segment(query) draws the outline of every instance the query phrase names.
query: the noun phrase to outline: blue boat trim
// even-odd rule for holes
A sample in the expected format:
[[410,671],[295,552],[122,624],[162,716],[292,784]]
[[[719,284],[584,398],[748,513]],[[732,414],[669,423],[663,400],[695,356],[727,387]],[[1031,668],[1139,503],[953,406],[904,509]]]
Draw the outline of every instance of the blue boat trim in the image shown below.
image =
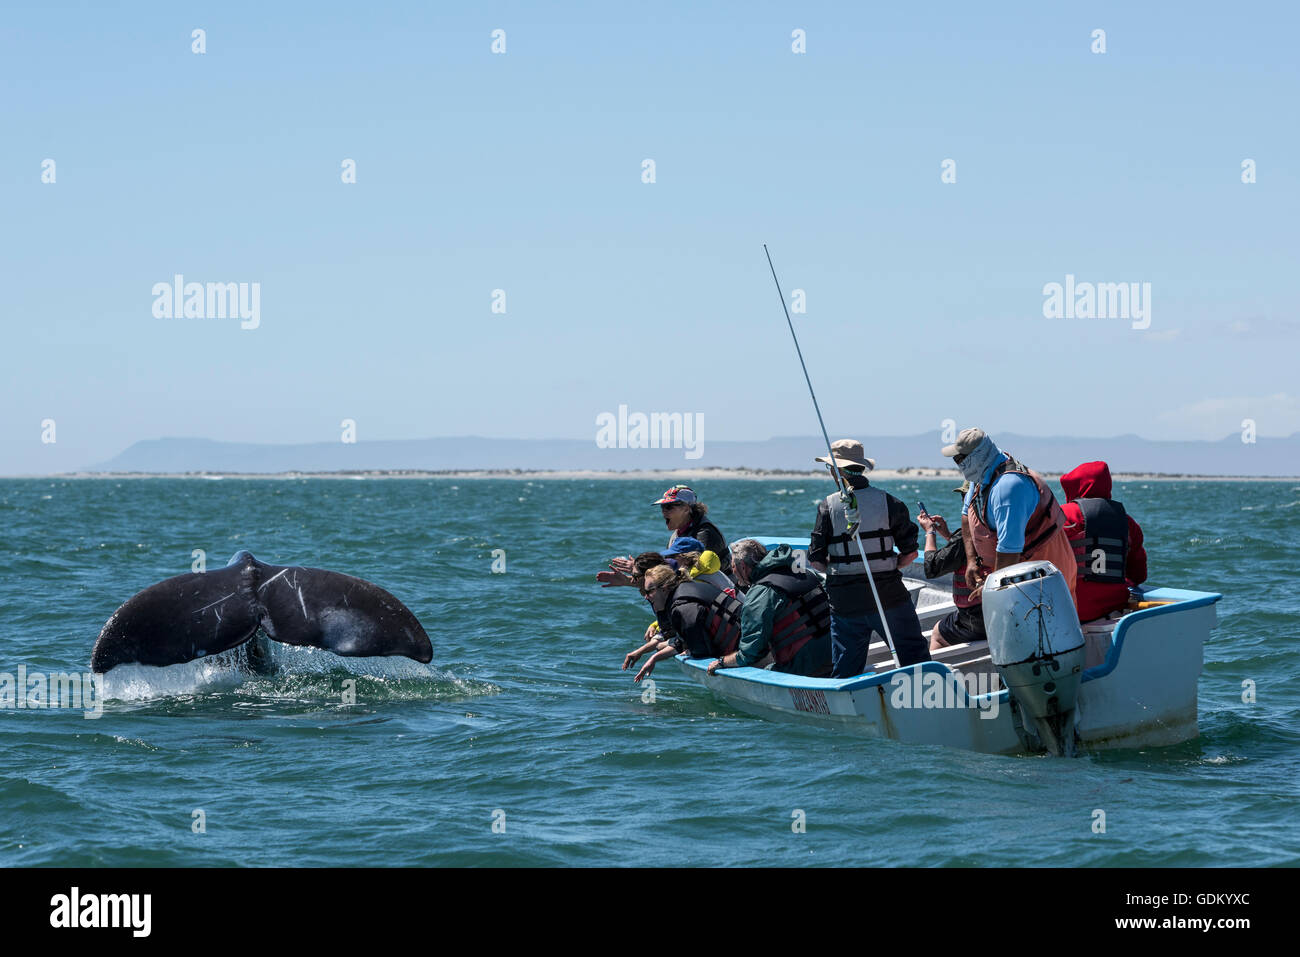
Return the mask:
[[[721,669],[714,676],[797,689],[842,692],[852,692],[892,682],[894,674],[916,668],[923,672],[953,673],[952,669],[942,662],[928,661],[916,665],[842,679],[813,678],[753,667]],[[1098,679],[1110,674],[1119,663],[1125,638],[1132,623],[1153,617],[1217,603],[1222,598],[1221,594],[1160,587],[1141,590],[1143,600],[1168,601],[1172,603],[1131,612],[1120,619],[1113,633],[1111,647],[1104,662],[1083,672],[1082,681]],[[713,658],[692,659],[683,654],[677,657],[686,665],[706,671]],[[1004,689],[997,693],[999,700],[1006,701],[1008,692]],[[990,696],[969,696],[976,701]]]
[[1082,677],[1085,682],[1109,675],[1118,665],[1127,632],[1134,621],[1140,621],[1157,616],[1217,603],[1223,596],[1218,593],[1209,593],[1171,588],[1158,587],[1140,589],[1142,600],[1169,601],[1173,603],[1131,612],[1120,618],[1111,638],[1111,646],[1105,661],[1084,671]]

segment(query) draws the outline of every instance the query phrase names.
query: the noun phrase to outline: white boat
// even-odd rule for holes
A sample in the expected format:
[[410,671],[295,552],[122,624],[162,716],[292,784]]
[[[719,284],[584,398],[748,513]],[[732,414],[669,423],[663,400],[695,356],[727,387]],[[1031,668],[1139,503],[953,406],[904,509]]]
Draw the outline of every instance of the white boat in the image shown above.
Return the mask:
[[[933,661],[897,669],[883,641],[872,643],[865,674],[845,679],[809,678],[758,667],[706,670],[712,659],[677,658],[684,672],[736,708],[763,717],[823,726],[861,735],[995,753],[1074,753],[1078,751],[1169,746],[1197,737],[1197,685],[1203,662],[1203,644],[1214,625],[1220,594],[1144,585],[1132,611],[1080,627],[1066,590],[1063,615],[1051,615],[1051,589],[1066,587],[1052,565],[1031,562],[996,571],[985,585],[984,610],[991,641],[959,645],[933,652]],[[904,575],[925,632],[952,610],[951,575],[926,581],[919,559]],[[766,546],[784,543],[806,550],[808,539],[757,538]]]

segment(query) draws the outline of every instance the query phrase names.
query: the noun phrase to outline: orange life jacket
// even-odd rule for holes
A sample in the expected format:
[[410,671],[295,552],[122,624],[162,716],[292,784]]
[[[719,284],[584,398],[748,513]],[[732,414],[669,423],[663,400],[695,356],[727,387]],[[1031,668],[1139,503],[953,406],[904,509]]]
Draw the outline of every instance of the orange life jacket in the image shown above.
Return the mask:
[[976,485],[967,514],[972,536],[971,544],[986,570],[991,572],[996,565],[997,533],[987,522],[987,504],[992,485],[1002,475],[1008,472],[1018,472],[1032,480],[1039,494],[1039,501],[1026,526],[1024,546],[1021,553],[1021,561],[1045,560],[1052,563],[1062,574],[1076,603],[1077,560],[1065,531],[1065,517],[1050,487],[1040,475],[1009,456],[994,470],[988,486]]

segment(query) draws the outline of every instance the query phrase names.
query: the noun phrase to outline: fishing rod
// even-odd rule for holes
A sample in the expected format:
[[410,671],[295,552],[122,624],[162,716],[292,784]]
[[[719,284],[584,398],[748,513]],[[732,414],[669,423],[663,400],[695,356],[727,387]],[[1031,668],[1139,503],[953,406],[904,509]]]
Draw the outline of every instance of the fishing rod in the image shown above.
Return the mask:
[[776,272],[767,245],[762,245],[768,261],[788,325],[814,406],[828,451],[829,464],[836,482],[840,488],[846,508],[849,525],[847,531],[856,543],[876,608],[879,613],[885,639],[894,667],[898,668],[899,664],[888,622],[880,599],[861,539],[856,533],[859,522],[856,499],[853,489],[837,464],[820,409]]

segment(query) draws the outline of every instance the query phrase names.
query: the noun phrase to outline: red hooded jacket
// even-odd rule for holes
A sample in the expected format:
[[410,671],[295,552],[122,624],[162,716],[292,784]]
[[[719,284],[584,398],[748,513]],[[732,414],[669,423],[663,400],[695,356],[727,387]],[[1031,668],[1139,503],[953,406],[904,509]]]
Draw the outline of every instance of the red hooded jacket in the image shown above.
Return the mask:
[[[1129,588],[1145,582],[1147,577],[1147,557],[1143,545],[1143,535],[1140,525],[1128,515],[1128,547],[1125,565],[1126,584],[1114,584],[1086,581],[1081,570],[1077,584],[1077,600],[1080,622],[1103,617],[1112,611],[1121,609],[1127,604]],[[1061,477],[1060,482],[1066,497],[1066,502],[1062,507],[1067,523],[1066,530],[1067,536],[1073,543],[1085,537],[1084,515],[1075,501],[1081,498],[1111,499],[1112,480],[1108,465],[1103,460],[1082,464]]]

